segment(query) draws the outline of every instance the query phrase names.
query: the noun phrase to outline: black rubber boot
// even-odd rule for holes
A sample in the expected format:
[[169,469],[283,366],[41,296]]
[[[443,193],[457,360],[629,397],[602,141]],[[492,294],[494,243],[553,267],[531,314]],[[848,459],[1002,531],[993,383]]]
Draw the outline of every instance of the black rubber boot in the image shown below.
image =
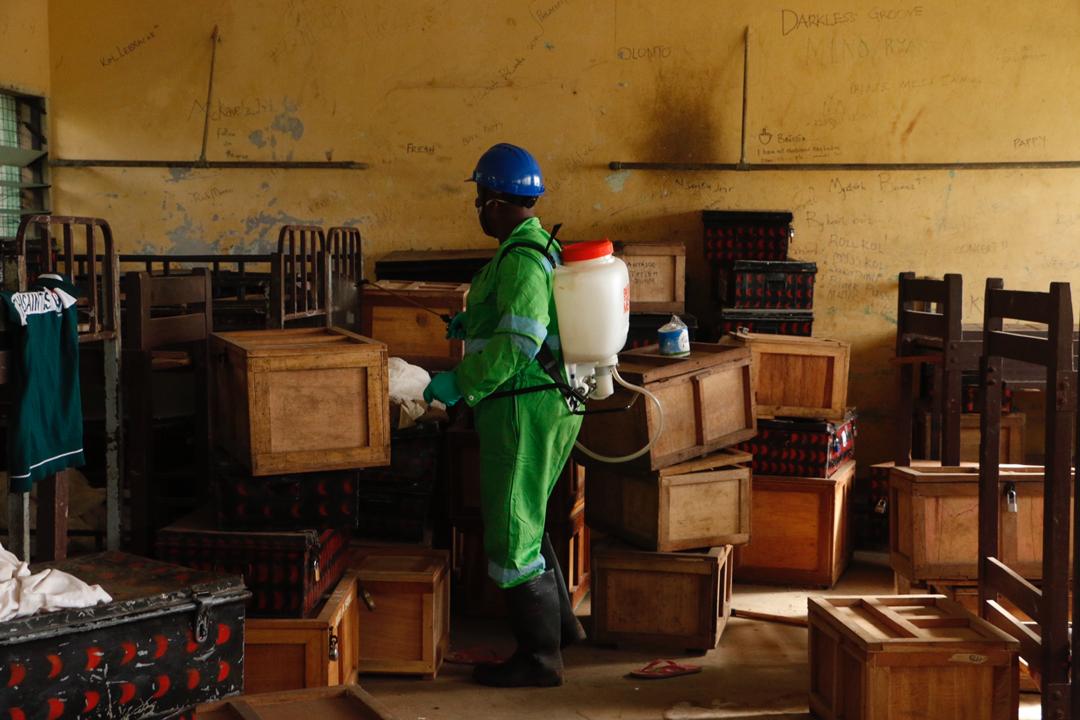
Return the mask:
[[563,667],[560,649],[560,625],[558,593],[554,573],[549,570],[523,584],[504,591],[512,631],[517,642],[516,652],[506,662],[480,665],[474,669],[474,679],[481,684],[496,687],[551,687],[561,685]]
[[549,534],[544,532],[541,550],[547,566],[553,571],[559,596],[559,601],[561,632],[561,647],[564,648],[576,642],[583,642],[587,636],[584,629],[573,610],[567,584],[550,540]]

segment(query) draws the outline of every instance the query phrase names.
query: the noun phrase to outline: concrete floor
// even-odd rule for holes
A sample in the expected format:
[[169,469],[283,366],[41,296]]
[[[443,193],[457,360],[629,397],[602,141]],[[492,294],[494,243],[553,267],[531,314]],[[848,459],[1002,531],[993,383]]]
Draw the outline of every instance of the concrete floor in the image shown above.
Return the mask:
[[[807,709],[808,670],[806,629],[800,627],[731,618],[717,649],[703,656],[642,649],[603,649],[586,644],[565,650],[566,682],[560,689],[494,690],[472,684],[469,667],[445,664],[436,681],[396,677],[364,676],[360,684],[383,702],[401,720],[513,719],[518,720],[701,720],[751,718],[757,720],[810,718]],[[780,615],[806,616],[806,596],[820,591],[759,586],[736,585],[732,607]],[[451,638],[452,649],[485,645],[509,654],[513,645],[502,621],[482,623],[455,618]],[[892,571],[875,565],[854,564],[829,594],[887,594],[892,592]],[[658,656],[705,666],[700,674],[662,680],[640,681],[625,676]],[[1039,718],[1038,696],[1022,696],[1020,717],[1024,720]],[[588,615],[587,599],[578,614]]]

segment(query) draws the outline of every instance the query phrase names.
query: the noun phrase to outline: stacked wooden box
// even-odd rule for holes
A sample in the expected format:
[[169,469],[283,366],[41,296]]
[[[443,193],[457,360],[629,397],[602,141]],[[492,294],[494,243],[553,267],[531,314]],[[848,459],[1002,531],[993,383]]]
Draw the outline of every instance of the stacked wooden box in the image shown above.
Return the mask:
[[446,338],[446,325],[437,315],[450,317],[464,310],[470,283],[420,281],[416,280],[381,280],[376,284],[364,285],[361,296],[360,333],[386,343],[390,357],[399,357],[410,363],[431,371],[452,369],[461,359],[464,353],[462,340]]
[[815,263],[790,259],[788,253],[790,241],[794,234],[791,213],[786,211],[710,211],[702,212],[705,253],[711,267],[713,300],[720,304],[717,332],[720,336],[742,329],[753,333],[808,336],[812,334],[814,284],[817,268]]
[[[585,510],[587,524],[610,536],[592,546],[592,579],[593,639],[606,644],[640,643],[660,644],[681,649],[709,650],[716,646],[731,610],[731,546],[746,543],[750,536],[750,456],[727,448],[754,435],[756,429],[749,350],[693,342],[689,358],[663,357],[655,346],[621,354],[619,372],[628,382],[653,392],[662,408],[663,430],[646,453],[631,461],[613,464],[582,457],[588,464]],[[581,443],[594,453],[615,458],[634,453],[658,433],[662,415],[652,403],[640,398],[628,411],[586,416],[580,436]],[[630,392],[621,388],[608,400],[590,403],[590,409],[624,408],[634,399]]]
[[847,343],[816,338],[740,333],[725,338],[725,343],[751,350],[759,435],[738,447],[753,454],[753,539],[735,552],[735,575],[739,581],[832,587],[845,569],[852,549],[848,525],[849,498],[855,478],[855,414],[846,404],[850,348]]
[[692,341],[698,329],[697,319],[685,311],[686,250],[683,242],[670,241],[666,242],[655,242],[615,243],[616,255],[626,263],[630,278],[630,327],[625,350],[644,347],[657,343],[657,329],[671,321],[672,315],[678,315],[686,326]]
[[181,565],[240,574],[252,593],[244,637],[244,688],[250,693],[330,686],[351,681],[358,669],[359,609],[357,576],[349,570],[349,538],[355,518],[359,469],[389,463],[389,419],[386,345],[334,327],[220,333],[210,336],[212,432],[218,454],[213,465],[217,508],[209,507],[162,530],[157,536],[157,555]]

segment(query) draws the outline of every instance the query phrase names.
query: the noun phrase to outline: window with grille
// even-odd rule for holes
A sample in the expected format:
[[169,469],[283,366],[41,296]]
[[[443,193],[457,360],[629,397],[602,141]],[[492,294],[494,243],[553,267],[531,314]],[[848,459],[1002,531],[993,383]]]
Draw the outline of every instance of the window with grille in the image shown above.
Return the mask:
[[48,212],[47,148],[44,127],[45,108],[44,98],[0,90],[0,240],[14,239],[22,215]]

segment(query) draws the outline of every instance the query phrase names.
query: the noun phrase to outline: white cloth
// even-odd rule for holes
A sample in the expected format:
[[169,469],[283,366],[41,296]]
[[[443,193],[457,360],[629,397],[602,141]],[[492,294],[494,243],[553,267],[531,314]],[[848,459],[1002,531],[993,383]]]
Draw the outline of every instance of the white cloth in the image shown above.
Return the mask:
[[111,602],[112,598],[98,585],[92,586],[69,574],[55,569],[48,569],[31,574],[28,564],[23,562],[0,545],[0,622],[40,612],[71,608],[89,607],[101,603]]
[[[412,425],[414,421],[424,415],[428,409],[428,405],[423,398],[423,392],[431,380],[430,374],[421,367],[411,364],[400,358],[392,357],[388,359],[389,395],[390,402],[399,405],[403,416],[409,419],[409,423],[401,423],[401,427],[407,427]],[[443,410],[443,405],[437,401],[431,406]]]

